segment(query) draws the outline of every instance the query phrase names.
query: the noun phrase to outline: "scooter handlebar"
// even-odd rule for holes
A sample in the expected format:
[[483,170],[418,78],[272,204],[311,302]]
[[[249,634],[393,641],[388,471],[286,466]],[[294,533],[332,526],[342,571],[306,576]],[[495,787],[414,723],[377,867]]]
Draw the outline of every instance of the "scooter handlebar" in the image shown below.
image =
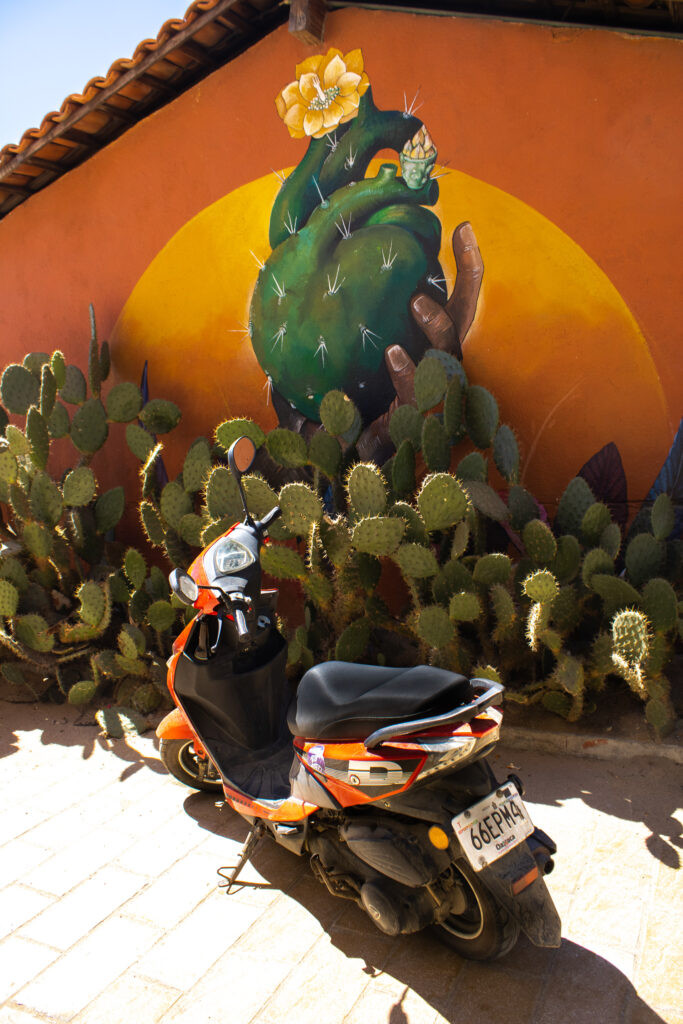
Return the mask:
[[282,511],[279,506],[275,506],[272,510],[263,517],[263,519],[255,523],[255,528],[259,534],[267,535],[268,527],[278,518],[282,515]]
[[244,613],[240,608],[233,607],[233,611],[234,621],[237,629],[238,635],[241,639],[247,638],[250,634]]

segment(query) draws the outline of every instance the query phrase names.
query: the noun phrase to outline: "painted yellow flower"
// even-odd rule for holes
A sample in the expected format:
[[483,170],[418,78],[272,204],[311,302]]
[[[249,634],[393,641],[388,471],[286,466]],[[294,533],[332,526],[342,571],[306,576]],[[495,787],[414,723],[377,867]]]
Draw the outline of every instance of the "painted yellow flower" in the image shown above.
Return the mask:
[[278,113],[287,126],[291,136],[295,138],[313,137],[319,139],[340,124],[348,121],[357,115],[360,99],[369,86],[369,79],[363,68],[363,57],[360,49],[352,50],[344,56],[340,50],[331,48],[326,55],[311,56],[296,66],[296,81],[289,83],[278,95],[275,101]]

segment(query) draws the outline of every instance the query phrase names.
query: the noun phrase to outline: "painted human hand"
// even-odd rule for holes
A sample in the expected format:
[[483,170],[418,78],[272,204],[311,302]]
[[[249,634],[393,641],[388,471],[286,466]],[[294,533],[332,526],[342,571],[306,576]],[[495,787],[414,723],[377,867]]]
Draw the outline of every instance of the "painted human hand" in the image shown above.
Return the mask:
[[[416,293],[410,303],[413,317],[427,338],[431,347],[446,351],[462,360],[462,347],[475,316],[484,268],[482,257],[471,224],[465,221],[453,231],[452,242],[457,272],[453,291],[444,306],[425,293]],[[357,450],[362,460],[373,460],[381,464],[388,456],[391,446],[389,427],[392,414],[400,404],[415,404],[414,391],[415,365],[406,351],[398,344],[385,350],[385,361],[396,395],[388,410],[371,423],[362,433],[357,443]]]

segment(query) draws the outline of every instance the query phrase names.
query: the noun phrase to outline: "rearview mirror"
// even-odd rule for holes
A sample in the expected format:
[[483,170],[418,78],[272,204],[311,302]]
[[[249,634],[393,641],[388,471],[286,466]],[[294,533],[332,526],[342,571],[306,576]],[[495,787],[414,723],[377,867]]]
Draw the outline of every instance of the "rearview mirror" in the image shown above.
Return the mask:
[[199,596],[199,587],[189,574],[177,568],[170,573],[169,578],[170,587],[175,595],[185,604],[189,606],[193,606]]
[[256,452],[256,447],[250,438],[246,436],[242,436],[232,443],[228,452],[228,463],[233,474],[239,479],[252,465]]

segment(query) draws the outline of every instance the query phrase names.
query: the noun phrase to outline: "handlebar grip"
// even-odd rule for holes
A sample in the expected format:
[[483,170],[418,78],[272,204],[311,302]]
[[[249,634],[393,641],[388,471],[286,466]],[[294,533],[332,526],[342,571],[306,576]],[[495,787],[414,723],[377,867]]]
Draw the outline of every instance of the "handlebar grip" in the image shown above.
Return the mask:
[[242,610],[238,608],[233,608],[233,615],[239,638],[242,639],[249,636],[249,628],[248,628],[245,616]]
[[269,525],[282,515],[282,509],[278,506],[276,506],[268,513],[256,524],[257,528],[260,533],[266,533]]

